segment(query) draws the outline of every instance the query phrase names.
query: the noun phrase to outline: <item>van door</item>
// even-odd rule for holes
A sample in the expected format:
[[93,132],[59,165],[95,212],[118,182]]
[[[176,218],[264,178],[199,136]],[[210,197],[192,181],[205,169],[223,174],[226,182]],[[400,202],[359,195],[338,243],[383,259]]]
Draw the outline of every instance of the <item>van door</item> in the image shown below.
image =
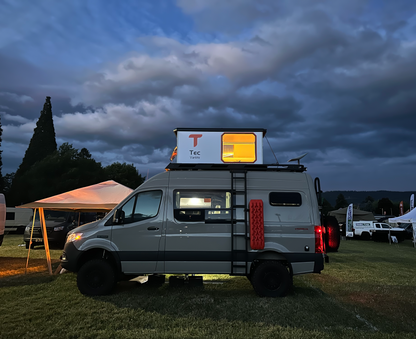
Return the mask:
[[164,218],[163,190],[159,189],[139,192],[130,198],[117,212],[120,217],[116,224],[112,226],[112,241],[116,247],[121,261],[122,268],[122,272],[128,274],[147,274],[154,273],[159,257],[159,247],[163,228]]
[[212,190],[178,189],[169,192],[173,197],[173,202],[168,209],[168,219],[166,227],[165,262],[165,273],[230,273],[231,251],[231,192],[223,190]]

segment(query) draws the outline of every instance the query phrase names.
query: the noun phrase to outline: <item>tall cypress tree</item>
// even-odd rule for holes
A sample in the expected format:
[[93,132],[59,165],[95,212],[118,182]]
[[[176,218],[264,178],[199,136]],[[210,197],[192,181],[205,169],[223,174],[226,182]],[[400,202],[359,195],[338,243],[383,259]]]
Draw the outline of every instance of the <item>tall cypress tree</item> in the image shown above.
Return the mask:
[[[2,150],[0,150],[0,193],[3,193],[4,189],[4,180],[2,174]],[[1,117],[0,119],[0,146],[1,148],[2,137],[2,132]]]
[[27,191],[31,191],[33,180],[37,180],[39,178],[30,178],[25,175],[35,163],[42,160],[53,153],[57,150],[57,146],[53,121],[52,112],[51,97],[47,96],[43,109],[40,113],[40,116],[36,124],[33,135],[31,139],[22,162],[16,172],[9,192],[7,197],[8,203],[12,206],[27,202],[28,196]]
[[57,150],[57,146],[53,121],[52,112],[51,97],[47,96],[43,109],[40,113],[40,116],[36,124],[36,127],[22,162],[16,172],[15,179],[23,175],[34,164],[38,161],[43,159]]

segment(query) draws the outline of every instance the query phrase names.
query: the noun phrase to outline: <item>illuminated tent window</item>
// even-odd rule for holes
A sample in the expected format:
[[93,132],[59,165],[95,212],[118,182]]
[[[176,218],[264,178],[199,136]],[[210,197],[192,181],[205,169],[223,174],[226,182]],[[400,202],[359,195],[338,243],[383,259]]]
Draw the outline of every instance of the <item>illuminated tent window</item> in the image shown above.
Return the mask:
[[238,163],[236,162],[252,163],[256,161],[256,138],[255,134],[251,133],[224,133],[222,136],[222,161],[226,163]]

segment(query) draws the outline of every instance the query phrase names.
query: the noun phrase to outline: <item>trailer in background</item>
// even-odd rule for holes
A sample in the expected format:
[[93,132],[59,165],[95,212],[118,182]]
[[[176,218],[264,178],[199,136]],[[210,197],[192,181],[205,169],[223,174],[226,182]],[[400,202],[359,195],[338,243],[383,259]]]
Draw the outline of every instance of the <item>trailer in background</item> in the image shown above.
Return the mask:
[[6,211],[6,215],[5,232],[15,232],[21,234],[23,234],[26,226],[31,222],[33,214],[33,210],[29,208],[23,208],[7,207]]

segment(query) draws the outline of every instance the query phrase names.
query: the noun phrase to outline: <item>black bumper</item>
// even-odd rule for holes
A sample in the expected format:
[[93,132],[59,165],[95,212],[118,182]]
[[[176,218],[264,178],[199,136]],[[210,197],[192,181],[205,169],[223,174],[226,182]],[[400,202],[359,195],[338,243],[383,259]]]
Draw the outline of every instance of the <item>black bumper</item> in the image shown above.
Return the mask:
[[78,262],[80,257],[83,252],[78,250],[75,246],[73,242],[68,242],[70,243],[66,243],[61,258],[61,266],[67,270],[73,272],[77,272],[78,268]]

